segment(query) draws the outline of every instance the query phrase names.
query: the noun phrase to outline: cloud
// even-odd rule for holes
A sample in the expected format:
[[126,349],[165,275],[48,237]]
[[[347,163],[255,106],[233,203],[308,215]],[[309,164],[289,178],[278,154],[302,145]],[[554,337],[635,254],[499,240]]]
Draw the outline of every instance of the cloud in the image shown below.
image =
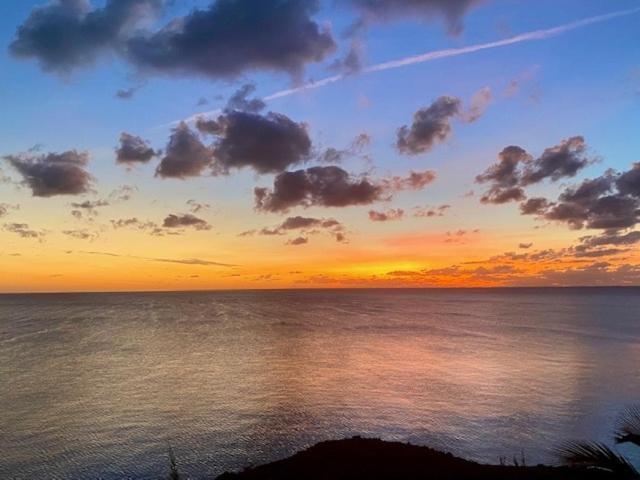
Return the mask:
[[580,240],[585,247],[593,247],[609,245],[632,245],[640,242],[640,231],[634,231],[622,234],[616,231],[610,231],[598,236],[586,236],[581,238]]
[[490,87],[486,86],[475,92],[473,96],[472,96],[468,110],[464,116],[465,121],[470,123],[474,122],[484,115],[485,112],[493,99]]
[[312,144],[305,125],[293,121],[284,115],[270,112],[265,115],[237,110],[228,110],[214,121],[202,121],[197,123],[198,130],[215,135],[217,139],[212,148],[215,161],[212,166],[215,174],[228,174],[230,169],[249,167],[262,174],[282,172],[291,166],[301,163],[310,157]]
[[[111,220],[112,227],[115,229],[132,229],[148,233],[154,236],[164,236],[167,232],[164,230],[154,222],[150,221],[144,221],[140,220],[136,217],[121,219]],[[175,232],[171,234],[176,234]]]
[[583,136],[574,136],[562,141],[561,143],[553,147],[547,148],[540,157],[533,161],[526,163],[522,176],[521,183],[525,186],[537,183],[547,178],[556,181],[562,178],[573,177],[581,170],[595,161],[586,155],[586,145]]
[[528,249],[532,247],[533,245],[533,243],[519,243],[518,248],[523,249]]
[[450,122],[451,118],[459,114],[461,107],[461,103],[459,99],[445,96],[441,96],[428,107],[422,108],[415,113],[411,126],[404,125],[398,130],[397,137],[396,146],[401,153],[409,155],[416,155],[428,152],[436,145],[444,141],[450,136],[452,129]]
[[[524,187],[549,179],[556,181],[562,178],[573,177],[579,171],[594,162],[586,153],[586,145],[583,137],[575,136],[562,141],[558,145],[545,149],[542,155],[535,159],[520,146],[509,146],[500,151],[498,163],[492,165],[484,172],[476,177],[476,182],[482,184],[486,183],[490,185],[489,189],[481,198],[481,202],[486,203],[500,204],[515,201],[521,201],[526,199]],[[536,206],[535,202],[523,205],[524,212]]]
[[182,259],[162,258],[146,257],[106,252],[88,251],[80,251],[76,253],[88,255],[106,256],[120,258],[130,258],[163,263],[170,263],[186,265],[199,266],[233,267],[239,266],[238,265],[207,260],[198,258]]
[[195,132],[192,131],[186,123],[181,123],[178,127],[174,128],[165,151],[165,155],[161,160],[156,170],[156,176],[163,178],[177,178],[182,179],[192,176],[199,176],[204,170],[212,165],[213,161],[213,152],[210,147],[205,146]]
[[[632,196],[633,190],[629,191],[626,183],[619,181],[623,178],[629,179],[629,172],[635,172],[635,164],[631,170],[619,174],[611,170],[606,171],[603,175],[594,179],[586,179],[576,186],[569,186],[560,194],[557,201],[553,202],[541,197],[529,200],[521,205],[521,213],[526,214],[533,214],[542,219],[564,223],[573,229],[589,228],[615,231],[634,227],[640,219],[640,198]],[[624,191],[619,191],[622,183]]]
[[120,136],[120,144],[116,151],[116,162],[119,164],[124,164],[129,166],[138,163],[146,163],[161,153],[150,147],[148,142],[140,137],[124,132]]
[[308,243],[308,239],[305,237],[300,237],[297,237],[288,241],[287,240],[287,245],[297,246],[300,245],[306,244]]
[[26,184],[31,188],[33,196],[44,197],[49,197],[57,195],[74,195],[89,192],[92,182],[92,177],[85,169],[89,159],[88,153],[71,150],[59,154],[55,153],[49,153],[45,155],[35,155],[31,153],[20,155],[10,155],[4,157],[22,176]]
[[113,190],[109,195],[109,199],[113,201],[129,201],[134,194],[139,189],[135,186],[129,185],[121,185]]
[[415,190],[422,190],[436,179],[436,173],[431,170],[425,170],[427,171],[419,172],[412,171],[405,177],[395,176],[382,180],[381,183],[386,189],[392,191]]
[[63,230],[62,233],[67,236],[77,239],[82,240],[90,240],[92,241],[98,238],[99,234],[96,232],[91,232],[85,229],[76,229],[74,230]]
[[121,100],[128,100],[132,99],[137,92],[146,85],[146,82],[142,82],[137,85],[132,86],[126,89],[120,89],[115,92],[115,97]]
[[245,84],[238,89],[230,98],[227,103],[226,110],[236,110],[254,113],[260,112],[262,110],[266,107],[266,103],[261,99],[257,98],[247,99],[248,95],[254,93],[256,88],[254,84]]
[[209,230],[213,227],[204,220],[197,217],[191,214],[181,214],[183,215],[170,214],[164,219],[163,223],[163,227],[168,228],[175,228],[192,227],[198,230]]
[[191,213],[197,213],[204,210],[208,210],[211,206],[209,204],[205,203],[200,203],[194,200],[194,199],[190,199],[186,202],[190,209]]
[[33,230],[35,229],[30,228],[28,224],[24,223],[5,223],[3,227],[5,231],[13,233],[23,238],[28,239],[36,239],[42,241],[45,234],[43,231]]
[[625,172],[617,178],[616,183],[618,189],[621,194],[634,196],[635,197],[640,198],[640,162],[633,164],[632,168],[629,171]]
[[20,208],[19,205],[15,205],[6,203],[0,203],[0,217],[3,217],[7,215],[10,211],[17,210]]
[[73,208],[72,215],[79,219],[82,218],[85,214],[90,217],[94,217],[98,215],[97,208],[108,206],[109,202],[105,200],[97,200],[93,201],[87,200],[82,202],[73,202],[69,205]]
[[366,205],[381,199],[384,189],[381,185],[374,184],[365,177],[355,178],[344,170],[336,166],[328,166],[324,167],[313,167],[306,169],[280,173],[275,177],[273,189],[261,188],[254,188],[256,209],[263,211],[278,212],[285,212],[296,205],[306,207],[313,206],[342,207],[353,205]]
[[369,219],[374,222],[383,222],[402,219],[404,216],[404,209],[388,209],[384,211],[380,211],[370,210],[368,214]]
[[[640,8],[634,8],[586,18],[548,29],[531,31],[520,34],[501,40],[455,48],[450,48],[432,51],[372,65],[363,68],[359,74],[369,74],[377,72],[402,68],[408,66],[430,62],[452,57],[460,56],[475,53],[481,51],[508,46],[525,42],[539,41],[555,37],[577,29],[623,17],[640,13]],[[314,80],[291,88],[278,91],[264,97],[263,101],[269,101],[324,87],[343,80],[349,76],[338,74],[318,80]],[[185,120],[191,123],[204,113],[199,113]],[[215,111],[204,114],[220,113]]]
[[258,230],[252,230],[243,232],[238,236],[250,236],[255,234],[268,236],[279,235],[284,235],[296,230],[301,231],[307,235],[312,235],[324,231],[329,233],[335,237],[337,241],[341,242],[345,240],[345,228],[340,222],[332,218],[318,218],[298,216],[293,216],[287,218],[280,224],[275,227],[271,228],[266,227]]
[[62,74],[66,74],[75,69],[93,64],[100,55],[116,51],[130,32],[146,17],[158,11],[161,4],[161,0],[107,0],[103,8],[92,9],[88,0],[55,0],[49,4],[33,9],[25,22],[18,27],[15,38],[8,48],[12,55],[19,58],[35,58],[43,70]]
[[345,149],[338,149],[331,147],[327,148],[317,156],[317,160],[322,163],[334,164],[341,163],[345,158],[360,155],[365,148],[370,145],[371,141],[370,135],[366,133],[359,133],[356,137]]
[[349,0],[351,4],[358,8],[362,12],[363,18],[359,21],[366,24],[373,21],[384,22],[395,17],[423,18],[429,20],[436,18],[442,18],[445,22],[450,34],[459,34],[463,29],[462,20],[465,14],[474,6],[480,4],[483,0]]
[[417,218],[423,218],[440,217],[444,216],[446,210],[450,208],[450,205],[445,204],[435,207],[414,207],[414,211],[413,216]]
[[206,9],[196,9],[184,17],[174,20],[164,28],[152,34],[140,34],[128,39],[126,46],[126,57],[134,64],[144,70],[165,74],[195,74],[215,78],[234,77],[246,72],[259,70],[284,71],[298,77],[307,63],[320,61],[335,49],[335,43],[329,31],[321,27],[310,18],[318,9],[318,0],[262,0],[258,2],[250,0],[218,0]]

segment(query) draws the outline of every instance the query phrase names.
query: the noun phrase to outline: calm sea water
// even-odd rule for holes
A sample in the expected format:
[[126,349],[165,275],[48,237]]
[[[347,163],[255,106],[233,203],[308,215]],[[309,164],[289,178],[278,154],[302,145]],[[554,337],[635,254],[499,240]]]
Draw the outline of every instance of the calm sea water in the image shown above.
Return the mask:
[[173,446],[181,471],[195,479],[279,458],[323,439],[340,438],[357,434],[431,445],[480,461],[497,462],[499,456],[525,455],[529,463],[552,461],[552,447],[568,439],[608,439],[620,408],[640,401],[640,289],[526,289],[518,290],[405,290],[295,291],[126,294],[0,295],[0,478],[42,479],[159,478],[167,473],[168,443]]

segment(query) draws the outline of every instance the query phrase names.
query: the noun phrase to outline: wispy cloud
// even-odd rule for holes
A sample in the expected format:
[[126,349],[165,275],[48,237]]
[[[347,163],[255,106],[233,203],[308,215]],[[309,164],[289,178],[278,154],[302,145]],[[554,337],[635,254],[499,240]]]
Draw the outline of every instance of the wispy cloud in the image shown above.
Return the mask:
[[[640,13],[640,7],[631,9],[623,10],[587,18],[551,28],[532,31],[520,34],[501,40],[456,48],[438,50],[371,65],[362,69],[359,74],[361,75],[404,67],[477,52],[527,42],[544,40],[564,34],[574,30],[622,17]],[[299,86],[278,91],[263,98],[265,102],[307,91],[323,87],[353,76],[353,75],[339,74],[318,80],[309,82]],[[220,114],[222,110],[218,109],[199,113],[184,120],[191,123],[201,116],[210,116]],[[176,121],[172,125],[180,122]]]
[[234,264],[230,264],[195,258],[179,259],[147,257],[106,252],[90,251],[77,251],[76,253],[88,255],[93,255],[115,257],[136,259],[154,262],[169,263],[173,263],[186,265],[201,266],[234,267],[239,266]]

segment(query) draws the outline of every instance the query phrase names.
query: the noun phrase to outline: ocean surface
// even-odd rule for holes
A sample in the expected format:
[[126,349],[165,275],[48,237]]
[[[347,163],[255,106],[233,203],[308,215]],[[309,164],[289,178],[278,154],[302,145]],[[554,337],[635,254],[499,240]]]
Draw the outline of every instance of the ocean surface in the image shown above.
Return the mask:
[[640,402],[640,288],[578,288],[572,289],[266,291],[186,293],[0,295],[0,479],[165,479],[168,472],[167,451],[172,445],[181,473],[197,479],[280,458],[322,440],[359,435],[431,445],[484,463],[524,456],[529,464],[554,461],[553,448],[568,439],[609,440],[619,411],[625,406]]

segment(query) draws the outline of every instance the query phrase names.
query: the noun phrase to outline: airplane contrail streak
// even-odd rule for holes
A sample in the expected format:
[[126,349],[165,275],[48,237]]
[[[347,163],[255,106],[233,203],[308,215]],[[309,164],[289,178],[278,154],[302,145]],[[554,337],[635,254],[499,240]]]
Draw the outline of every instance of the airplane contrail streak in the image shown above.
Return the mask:
[[[436,60],[463,55],[480,51],[502,47],[524,42],[537,41],[561,35],[570,31],[582,28],[593,24],[605,22],[613,19],[639,13],[640,7],[587,18],[551,28],[522,33],[506,39],[463,47],[439,50],[372,65],[365,68],[356,75],[360,75],[400,68],[411,65],[424,63]],[[266,96],[261,100],[268,101],[289,96],[302,92],[323,87],[342,80],[348,77],[348,75],[335,75],[323,79],[306,83],[297,87],[282,90]],[[202,116],[210,116],[219,114],[223,111],[218,109],[196,114],[184,120],[189,123]],[[176,120],[169,125],[174,125],[181,122]]]

